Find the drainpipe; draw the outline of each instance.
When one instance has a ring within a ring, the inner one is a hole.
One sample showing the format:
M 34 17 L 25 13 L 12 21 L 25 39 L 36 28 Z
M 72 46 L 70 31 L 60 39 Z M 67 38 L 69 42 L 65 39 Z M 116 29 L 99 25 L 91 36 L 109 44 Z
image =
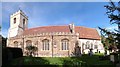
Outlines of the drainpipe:
M 53 34 L 52 36 L 52 58 L 53 56 Z
M 24 52 L 24 37 L 22 38 L 23 40 L 23 48 L 22 46 L 23 50 L 23 54 Z
M 70 43 L 69 42 L 68 49 L 68 57 L 70 57 L 69 53 L 70 51 L 69 52 L 70 47 Z

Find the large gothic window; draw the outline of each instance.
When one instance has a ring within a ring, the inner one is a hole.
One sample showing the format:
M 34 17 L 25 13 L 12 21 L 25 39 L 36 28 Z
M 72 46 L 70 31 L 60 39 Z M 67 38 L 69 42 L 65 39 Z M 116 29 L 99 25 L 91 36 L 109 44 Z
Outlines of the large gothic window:
M 18 42 L 16 40 L 14 43 L 14 47 L 18 47 Z
M 69 40 L 65 39 L 63 39 L 61 43 L 62 50 L 68 50 L 69 48 Z
M 26 42 L 26 46 L 32 46 L 32 41 L 31 40 L 27 40 Z
M 49 50 L 49 40 L 46 39 L 42 41 L 43 48 L 41 49 L 45 50 Z
M 14 25 L 16 22 L 16 18 L 14 18 Z

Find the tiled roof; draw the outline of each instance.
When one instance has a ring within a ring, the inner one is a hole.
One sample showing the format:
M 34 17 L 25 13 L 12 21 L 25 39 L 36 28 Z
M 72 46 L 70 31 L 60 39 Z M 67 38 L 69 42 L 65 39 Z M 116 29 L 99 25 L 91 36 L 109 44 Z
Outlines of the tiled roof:
M 69 27 L 67 26 L 44 26 L 42 27 L 38 27 L 25 30 L 23 34 L 24 35 L 38 33 L 44 33 L 57 32 L 70 32 Z
M 33 34 L 36 33 L 44 33 L 57 32 L 70 32 L 70 30 L 69 26 L 42 26 L 44 27 L 39 27 L 28 29 L 23 32 L 23 35 Z M 79 33 L 79 38 L 92 39 L 100 39 L 100 37 L 96 29 L 90 28 L 79 26 L 75 26 L 75 32 Z
M 80 26 L 76 26 L 78 27 L 75 27 L 75 32 L 78 32 L 79 34 L 79 38 L 83 38 L 84 40 L 84 38 L 89 39 L 100 39 L 100 37 L 97 30 L 93 28 L 89 28 Z

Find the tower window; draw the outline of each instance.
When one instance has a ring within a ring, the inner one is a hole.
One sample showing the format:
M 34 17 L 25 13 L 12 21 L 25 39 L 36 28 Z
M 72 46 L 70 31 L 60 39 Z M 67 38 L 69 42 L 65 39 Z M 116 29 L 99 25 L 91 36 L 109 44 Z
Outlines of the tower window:
M 16 18 L 14 18 L 14 25 L 16 22 Z
M 23 19 L 23 29 L 25 29 L 25 19 Z
M 25 24 L 25 19 L 23 19 L 23 24 Z

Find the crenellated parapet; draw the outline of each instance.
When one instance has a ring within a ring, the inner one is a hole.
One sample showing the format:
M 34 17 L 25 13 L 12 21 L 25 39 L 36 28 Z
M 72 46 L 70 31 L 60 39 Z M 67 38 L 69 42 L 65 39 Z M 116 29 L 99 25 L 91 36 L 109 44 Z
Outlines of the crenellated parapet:
M 44 33 L 38 33 L 34 34 L 22 35 L 10 38 L 12 39 L 16 38 L 14 39 L 19 38 L 23 38 L 32 37 L 45 36 L 78 36 L 79 38 L 79 33 L 75 33 L 67 32 L 53 32 L 47 33 L 48 32 Z
M 22 10 L 18 10 L 18 11 L 14 13 L 10 16 L 11 18 L 19 14 L 23 15 L 24 17 L 28 18 L 28 16 L 26 16 L 24 12 Z

